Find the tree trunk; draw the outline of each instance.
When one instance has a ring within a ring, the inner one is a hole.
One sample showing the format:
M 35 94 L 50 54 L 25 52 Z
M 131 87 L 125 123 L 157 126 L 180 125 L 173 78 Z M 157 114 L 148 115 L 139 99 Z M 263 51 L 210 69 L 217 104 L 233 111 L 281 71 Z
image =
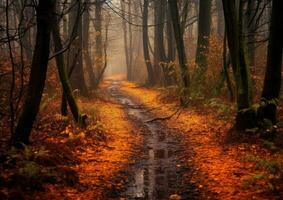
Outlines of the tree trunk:
M 227 88 L 230 95 L 230 99 L 232 103 L 234 99 L 234 96 L 232 84 L 229 74 L 228 70 L 230 65 L 230 59 L 229 55 L 227 60 L 227 34 L 225 29 L 224 27 L 224 31 L 223 48 L 223 67 L 226 80 Z
M 123 34 L 124 32 L 123 36 L 124 44 L 125 62 L 127 70 L 127 79 L 129 79 L 129 74 L 128 74 L 130 62 L 129 64 L 129 56 L 128 39 L 128 33 L 126 21 L 125 18 L 126 20 L 125 11 L 126 13 L 125 6 L 125 2 L 124 0 L 120 0 L 121 8 L 121 12 L 122 24 Z
M 89 48 L 89 26 L 90 26 L 89 1 L 87 1 L 86 4 L 86 9 L 83 16 L 83 51 L 85 63 L 89 81 L 90 87 L 91 89 L 95 89 L 95 76 L 94 72 L 91 58 Z
M 30 76 L 28 88 L 26 96 L 24 101 L 23 110 L 19 118 L 17 126 L 15 132 L 12 137 L 12 144 L 15 145 L 28 144 L 30 135 L 34 122 L 39 111 L 42 94 L 44 89 L 47 69 L 49 56 L 50 38 L 51 34 L 52 20 L 52 16 L 54 12 L 56 1 L 52 0 L 40 0 L 37 9 L 37 28 L 36 43 L 33 56 Z
M 164 77 L 168 79 L 164 81 L 167 85 L 171 85 L 175 83 L 173 82 L 176 82 L 176 71 L 174 67 L 175 66 L 176 54 L 176 42 L 174 37 L 174 33 L 173 26 L 171 18 L 169 5 L 167 5 L 168 10 L 167 8 L 166 18 L 167 22 L 166 24 L 167 30 L 167 50 L 168 48 L 167 56 L 167 60 L 166 73 L 167 75 L 168 76 Z M 184 35 L 184 32 L 185 28 L 182 28 L 181 26 L 182 35 Z M 186 3 L 187 6 L 188 2 L 188 0 Z M 186 16 L 185 18 L 187 18 Z
M 78 89 L 83 96 L 87 96 L 88 95 L 88 91 L 86 85 L 84 75 L 82 57 L 82 49 L 83 51 L 82 44 L 82 18 L 81 13 L 82 5 L 81 0 L 72 0 L 71 6 L 72 5 L 73 6 L 71 10 L 70 9 L 69 24 L 69 38 L 73 33 L 74 26 L 76 29 L 77 27 L 76 33 L 77 33 L 75 38 L 70 47 L 69 58 L 69 65 L 73 63 L 74 55 L 78 54 L 75 67 L 74 68 L 73 73 L 71 77 L 71 82 L 73 89 Z M 72 67 L 68 65 L 68 70 Z
M 217 34 L 219 39 L 225 38 L 224 37 L 223 33 L 225 32 L 224 30 L 225 26 L 224 17 L 223 10 L 222 1 L 220 0 L 216 0 L 217 17 Z
M 283 21 L 282 13 L 283 7 L 283 0 L 273 0 L 271 20 L 270 31 L 268 50 L 267 63 L 263 89 L 262 94 L 262 101 L 264 106 L 261 109 L 261 114 L 260 119 L 267 119 L 276 124 L 276 111 L 277 103 L 273 101 L 278 99 L 280 94 L 281 80 L 282 53 L 283 41 L 283 25 L 282 27 Z
M 81 117 L 80 116 L 78 107 L 74 98 L 73 95 L 68 75 L 66 71 L 65 62 L 63 54 L 58 54 L 56 57 L 56 62 L 60 79 L 64 93 L 63 97 L 67 98 L 61 102 L 63 103 L 64 101 L 69 104 L 71 112 L 72 112 L 74 118 L 77 123 L 80 122 Z M 55 52 L 60 52 L 63 48 L 63 47 L 61 39 L 60 34 L 59 22 L 56 16 L 54 16 L 53 23 L 53 29 L 52 29 Z
M 155 2 L 154 0 L 154 19 L 155 23 L 154 34 L 154 65 L 155 77 L 157 78 L 157 82 L 161 83 L 162 81 L 161 76 L 162 71 L 165 79 L 166 75 L 164 72 L 164 66 L 166 62 L 166 57 L 164 43 L 164 38 L 165 10 L 165 3 L 160 0 L 156 0 Z
M 170 10 L 168 5 L 167 20 L 167 44 L 168 48 L 167 59 L 169 62 L 174 62 L 176 58 L 176 43 L 174 35 L 173 25 L 172 22 L 172 18 L 170 14 Z
M 199 69 L 196 73 L 199 78 L 205 71 L 207 67 L 207 59 L 209 48 L 209 40 L 211 28 L 211 8 L 212 0 L 200 0 L 199 5 L 199 13 L 198 32 L 198 36 L 196 58 L 196 63 Z
M 149 0 L 144 0 L 143 10 L 143 14 L 142 21 L 143 27 L 142 32 L 143 30 L 143 43 L 144 57 L 147 69 L 148 74 L 148 78 L 147 83 L 151 86 L 155 84 L 154 74 L 151 62 L 149 50 L 149 46 L 148 41 L 149 43 L 148 28 L 148 14 Z
M 240 1 L 239 9 L 234 1 L 230 1 L 222 0 L 223 4 L 224 14 L 225 18 L 225 22 L 227 33 L 228 46 L 230 51 L 231 60 L 234 74 L 236 85 L 237 108 L 236 127 L 239 130 L 244 130 L 255 126 L 255 118 L 254 114 L 250 108 L 252 103 L 252 94 L 251 90 L 249 69 L 245 53 L 245 43 L 243 31 L 243 3 L 244 2 Z
M 96 38 L 95 36 L 96 46 L 95 54 L 96 58 L 95 60 L 96 66 L 96 74 L 100 74 L 102 70 L 103 66 L 103 50 L 102 33 L 102 5 L 103 5 L 101 1 L 96 1 L 95 6 L 95 24 Z
M 131 1 L 128 1 L 128 17 L 129 25 L 128 23 L 129 41 L 129 49 L 128 54 L 129 52 L 129 64 L 127 72 L 128 80 L 133 80 L 133 50 L 134 52 L 133 45 L 133 41 L 132 24 L 132 13 L 131 8 L 132 10 L 132 5 Z
M 173 28 L 174 26 L 174 31 L 177 49 L 179 61 L 179 63 L 181 71 L 181 92 L 182 90 L 181 97 L 181 102 L 183 106 L 187 106 L 187 99 L 189 92 L 189 80 L 190 82 L 188 70 L 187 61 L 184 44 L 183 37 L 181 30 L 179 18 L 179 13 L 178 8 L 177 1 L 173 0 L 168 0 L 171 13 Z
M 189 7 L 193 5 L 190 4 L 193 3 L 189 0 L 183 0 L 183 8 L 181 12 L 182 12 L 180 17 L 180 21 L 181 31 L 183 35 L 185 32 L 185 31 L 187 24 L 187 20 L 190 12 L 189 11 Z
M 29 19 L 30 21 L 29 16 L 25 16 L 26 10 L 30 9 L 26 4 L 31 2 L 22 0 L 18 0 L 14 2 L 16 3 L 15 4 L 17 16 L 20 23 L 19 24 L 19 30 L 20 38 L 22 45 L 24 49 L 25 54 L 28 61 L 31 61 L 33 52 L 32 51 L 32 45 L 29 40 L 29 30 L 26 29 L 30 29 L 24 25 L 28 23 L 27 19 L 28 21 Z M 29 14 L 30 16 L 30 13 Z
M 254 66 L 255 64 L 255 46 L 256 38 L 255 40 L 256 30 L 256 25 L 255 21 L 256 17 L 254 17 L 256 11 L 254 10 L 256 9 L 255 6 L 256 1 L 252 0 L 248 0 L 247 13 L 247 21 L 248 39 L 248 44 L 249 62 L 250 66 Z

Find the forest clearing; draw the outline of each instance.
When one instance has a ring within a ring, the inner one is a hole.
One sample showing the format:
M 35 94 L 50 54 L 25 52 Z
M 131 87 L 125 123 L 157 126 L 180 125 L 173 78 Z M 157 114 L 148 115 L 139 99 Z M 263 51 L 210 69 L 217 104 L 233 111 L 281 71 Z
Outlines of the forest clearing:
M 231 200 L 275 200 L 283 199 L 283 115 L 282 98 L 283 0 L 277 0 L 67 0 L 0 0 L 0 199 L 7 200 L 137 200 L 204 200 L 208 199 Z

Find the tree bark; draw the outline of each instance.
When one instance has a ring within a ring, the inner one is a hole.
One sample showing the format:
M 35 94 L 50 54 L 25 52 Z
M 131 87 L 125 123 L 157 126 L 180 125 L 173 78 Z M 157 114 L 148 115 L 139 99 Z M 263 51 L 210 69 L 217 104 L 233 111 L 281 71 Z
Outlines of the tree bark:
M 95 76 L 93 68 L 93 66 L 90 54 L 89 45 L 89 28 L 90 24 L 89 3 L 91 2 L 87 1 L 86 4 L 86 9 L 83 16 L 83 53 L 86 66 L 87 74 L 88 74 L 89 84 L 91 89 L 95 89 Z
M 12 137 L 12 144 L 15 145 L 28 144 L 30 135 L 34 122 L 39 111 L 42 94 L 44 89 L 47 69 L 49 56 L 50 38 L 51 34 L 52 22 L 52 15 L 54 14 L 54 10 L 56 1 L 52 0 L 40 0 L 37 9 L 37 27 L 36 44 L 34 49 L 34 53 L 33 57 L 29 82 L 27 93 L 24 101 L 23 110 L 19 118 L 17 126 L 14 134 Z
M 147 68 L 148 78 L 147 83 L 151 86 L 155 84 L 154 73 L 152 66 L 149 50 L 149 46 L 148 41 L 149 43 L 148 28 L 148 14 L 149 0 L 144 0 L 143 11 L 143 15 L 142 19 L 143 29 L 142 28 L 143 34 L 143 46 L 145 63 Z
M 72 0 L 71 3 L 72 9 L 70 10 L 69 19 L 69 36 L 70 38 L 73 33 L 74 27 L 78 30 L 74 31 L 76 32 L 76 36 L 70 47 L 69 57 L 69 61 L 68 63 L 69 65 L 73 63 L 74 55 L 78 54 L 75 67 L 74 68 L 73 73 L 71 77 L 71 82 L 73 89 L 78 89 L 83 96 L 87 96 L 88 92 L 87 87 L 85 81 L 83 68 L 82 51 L 83 50 L 82 45 L 82 16 L 81 12 L 82 8 L 82 4 L 81 0 Z M 67 66 L 69 70 L 72 66 Z
M 155 2 L 154 0 L 154 19 L 155 23 L 154 32 L 154 69 L 156 80 L 156 81 L 160 83 L 162 82 L 162 81 L 161 75 L 162 71 L 165 79 L 166 75 L 164 72 L 164 66 L 166 63 L 166 57 L 164 43 L 164 34 L 165 14 L 165 3 L 160 0 L 156 0 Z
M 96 46 L 95 54 L 96 58 L 95 60 L 96 66 L 96 74 L 100 74 L 102 70 L 103 64 L 103 50 L 102 33 L 102 8 L 103 2 L 100 0 L 96 0 L 95 5 L 95 24 L 96 38 L 95 36 Z
M 176 43 L 179 61 L 179 63 L 181 71 L 181 85 L 182 87 L 181 92 L 182 90 L 181 97 L 181 102 L 185 107 L 187 104 L 187 99 L 189 92 L 189 84 L 190 80 L 188 70 L 187 61 L 184 44 L 183 38 L 183 34 L 181 32 L 181 28 L 179 18 L 179 13 L 178 8 L 177 1 L 173 0 L 168 0 L 171 13 L 173 28 L 174 26 L 174 32 Z
M 59 54 L 54 58 L 56 58 L 56 62 L 58 70 L 59 76 L 66 99 L 70 107 L 70 109 L 73 115 L 74 119 L 77 123 L 80 122 L 81 116 L 80 118 L 79 110 L 72 92 L 72 89 L 70 84 L 68 75 L 66 71 L 65 62 L 63 54 Z M 54 16 L 53 21 L 53 27 L 52 32 L 55 50 L 55 52 L 60 52 L 63 48 L 62 42 L 61 40 L 60 33 L 59 22 L 56 16 Z
M 171 17 L 169 5 L 168 4 L 167 21 L 167 47 L 168 45 L 167 60 L 170 62 L 174 62 L 176 58 L 176 42 L 175 40 L 173 26 L 172 21 L 172 17 Z
M 22 45 L 24 49 L 25 54 L 28 61 L 31 61 L 32 59 L 33 52 L 32 51 L 32 45 L 29 40 L 29 27 L 25 26 L 26 23 L 27 25 L 29 19 L 32 12 L 29 9 L 26 4 L 31 2 L 22 0 L 16 0 L 15 3 L 16 11 L 19 22 L 19 30 L 20 38 Z M 29 10 L 30 12 L 28 16 L 27 16 L 24 14 L 28 11 L 25 10 Z
M 216 0 L 217 17 L 217 34 L 219 39 L 225 38 L 224 37 L 223 33 L 226 31 L 224 31 L 225 27 L 224 17 L 223 10 L 222 1 L 220 0 Z
M 269 43 L 268 48 L 268 52 L 266 70 L 263 89 L 262 94 L 262 102 L 264 106 L 261 109 L 261 114 L 260 119 L 267 119 L 276 124 L 276 110 L 277 106 L 276 102 L 271 102 L 278 99 L 279 97 L 281 85 L 281 72 L 282 62 L 283 32 L 283 25 L 282 27 L 283 21 L 282 13 L 283 7 L 283 0 L 273 0 L 271 20 L 270 31 Z
M 244 2 L 240 1 L 239 9 L 234 1 L 230 1 L 222 0 L 223 4 L 224 14 L 225 18 L 225 22 L 227 33 L 228 46 L 230 51 L 231 60 L 234 74 L 236 85 L 237 109 L 236 123 L 235 126 L 238 130 L 243 130 L 254 127 L 256 122 L 254 114 L 251 109 L 252 99 L 252 91 L 251 91 L 249 67 L 245 53 L 245 43 L 243 31 L 243 3 Z
M 123 36 L 124 42 L 125 61 L 126 66 L 127 70 L 127 79 L 129 79 L 129 72 L 128 74 L 130 65 L 129 59 L 129 55 L 128 38 L 128 31 L 126 22 L 125 18 L 126 20 L 125 11 L 126 13 L 125 2 L 124 0 L 120 0 L 121 8 L 122 24 L 123 34 L 124 32 Z
M 133 45 L 133 41 L 132 24 L 132 5 L 131 1 L 128 1 L 128 18 L 129 22 L 128 26 L 129 42 L 129 52 L 128 50 L 129 56 L 129 64 L 127 72 L 128 80 L 132 81 L 133 79 L 133 50 L 134 52 Z
M 207 58 L 209 50 L 209 40 L 211 28 L 211 10 L 212 0 L 200 0 L 199 5 L 199 12 L 198 33 L 197 49 L 196 56 L 196 63 L 199 69 L 196 73 L 198 73 L 198 77 L 199 77 L 203 74 L 207 67 Z
M 247 13 L 247 21 L 248 39 L 248 44 L 249 62 L 250 66 L 254 66 L 255 64 L 255 46 L 256 38 L 255 40 L 256 32 L 256 26 L 255 21 L 256 17 L 254 17 L 256 11 L 254 10 L 256 9 L 255 6 L 256 1 L 252 0 L 248 0 Z
M 174 67 L 175 66 L 176 54 L 176 42 L 175 40 L 173 27 L 172 20 L 170 13 L 169 3 L 167 6 L 166 20 L 167 20 L 166 24 L 167 32 L 167 50 L 168 48 L 167 55 L 167 64 L 166 69 L 165 84 L 167 85 L 171 85 L 175 83 L 176 81 L 176 71 Z M 185 28 L 181 26 L 181 31 L 183 36 Z M 186 4 L 187 5 L 188 4 L 187 1 Z

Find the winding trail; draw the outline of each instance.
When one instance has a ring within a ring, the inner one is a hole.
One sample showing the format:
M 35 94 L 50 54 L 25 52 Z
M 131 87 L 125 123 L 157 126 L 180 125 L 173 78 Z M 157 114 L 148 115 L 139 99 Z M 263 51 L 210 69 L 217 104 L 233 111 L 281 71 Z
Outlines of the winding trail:
M 128 115 L 130 120 L 142 129 L 142 134 L 144 139 L 144 143 L 142 148 L 143 155 L 129 168 L 129 182 L 126 191 L 121 195 L 128 199 L 143 199 L 154 200 L 173 199 L 177 199 L 180 197 L 183 199 L 198 199 L 197 191 L 195 186 L 188 182 L 188 177 L 184 175 L 189 174 L 191 170 L 186 165 L 183 158 L 184 156 L 184 148 L 181 144 L 182 137 L 175 131 L 158 122 L 146 122 L 153 117 L 147 109 L 133 101 L 133 100 L 120 90 L 120 82 L 113 80 L 111 84 L 107 89 L 108 93 L 120 104 L 123 106 Z

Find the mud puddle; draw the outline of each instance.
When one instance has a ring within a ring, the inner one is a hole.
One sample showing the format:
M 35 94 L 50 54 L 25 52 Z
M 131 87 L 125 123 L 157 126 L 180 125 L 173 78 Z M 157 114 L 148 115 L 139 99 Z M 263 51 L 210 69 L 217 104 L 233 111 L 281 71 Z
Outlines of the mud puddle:
M 134 165 L 130 175 L 130 182 L 127 191 L 122 195 L 128 199 L 164 200 L 169 198 L 172 195 L 177 195 L 185 199 L 198 199 L 195 193 L 196 191 L 195 186 L 186 184 L 183 179 L 184 174 L 191 170 L 179 159 L 183 151 L 177 139 L 172 137 L 171 130 L 165 127 L 161 124 L 157 122 L 147 122 L 151 117 L 147 110 L 134 103 L 130 98 L 125 95 L 123 95 L 119 89 L 119 81 L 112 81 L 112 85 L 108 87 L 108 91 L 112 97 L 113 97 L 121 104 L 125 107 L 130 117 L 144 129 L 144 156 Z

